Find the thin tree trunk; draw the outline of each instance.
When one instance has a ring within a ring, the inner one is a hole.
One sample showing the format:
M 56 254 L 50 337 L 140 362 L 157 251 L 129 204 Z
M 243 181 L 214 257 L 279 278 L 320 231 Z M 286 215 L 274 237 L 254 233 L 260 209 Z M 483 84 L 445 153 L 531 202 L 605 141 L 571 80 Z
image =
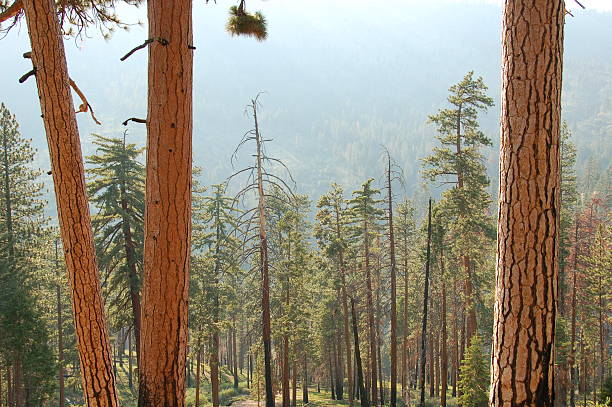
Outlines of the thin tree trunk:
M 334 373 L 332 359 L 332 353 L 330 348 L 328 348 L 328 361 L 329 369 L 330 389 L 332 401 L 336 399 L 335 387 L 334 382 Z
M 196 389 L 195 392 L 195 407 L 200 407 L 200 397 L 201 375 L 201 340 L 199 337 L 197 342 L 196 373 L 196 381 L 195 385 Z
M 290 402 L 289 377 L 289 342 L 288 335 L 284 333 L 283 338 L 283 344 L 282 367 L 282 407 L 289 407 Z
M 237 390 L 239 387 L 238 364 L 237 342 L 236 337 L 235 316 L 233 316 L 234 320 L 232 324 L 231 330 L 232 334 L 232 343 L 233 365 L 232 369 L 233 375 L 233 387 Z
M 297 399 L 297 375 L 298 377 L 297 369 L 297 365 L 295 360 L 293 360 L 292 363 L 292 390 L 291 407 L 296 407 Z
M 390 256 L 391 290 L 391 329 L 390 348 L 391 370 L 390 378 L 391 382 L 390 407 L 396 407 L 397 399 L 397 327 L 396 290 L 396 269 L 395 246 L 393 223 L 393 200 L 391 178 L 391 160 L 388 155 L 387 181 L 388 203 L 388 222 L 389 234 Z
M 429 277 L 430 261 L 431 239 L 431 219 L 432 201 L 430 197 L 429 201 L 428 218 L 428 229 L 427 248 L 425 274 L 422 323 L 421 338 L 421 347 L 420 352 L 421 356 L 420 363 L 420 398 L 419 407 L 425 407 L 425 383 L 426 347 L 427 324 L 429 293 Z
M 366 277 L 366 293 L 368 317 L 369 341 L 369 345 L 370 349 L 369 354 L 369 373 L 371 402 L 374 407 L 378 405 L 377 384 L 376 329 L 374 315 L 372 280 L 369 259 L 370 255 L 368 223 L 365 219 L 363 223 L 364 233 L 364 242 L 365 260 L 364 258 Z
M 446 284 L 444 276 L 443 257 L 441 260 L 441 264 L 443 276 L 441 281 L 442 286 L 441 320 L 442 320 L 441 327 L 441 345 L 440 372 L 441 380 L 440 401 L 441 407 L 446 407 L 446 399 L 448 372 L 447 342 L 447 332 L 446 309 Z
M 57 328 L 58 334 L 58 367 L 59 407 L 65 407 L 65 394 L 64 371 L 64 356 L 63 333 L 63 321 L 61 297 L 60 269 L 59 266 L 59 252 L 58 241 L 56 238 L 55 243 L 55 269 L 57 282 L 56 291 Z
M 48 143 L 65 260 L 72 294 L 73 311 L 85 400 L 89 406 L 118 406 L 109 337 L 106 327 L 98 273 L 95 257 L 95 250 L 86 190 L 83 161 L 75 112 L 72 100 L 62 35 L 54 0 L 24 0 L 23 2 L 32 49 L 32 62 L 36 70 L 36 80 L 44 125 Z
M 141 306 L 139 288 L 139 278 L 136 263 L 135 244 L 132 236 L 130 223 L 126 213 L 130 210 L 125 197 L 126 189 L 124 183 L 121 186 L 121 204 L 123 212 L 122 223 L 126 256 L 129 274 L 129 283 L 130 297 L 132 309 L 134 330 L 135 334 L 137 365 L 140 366 L 140 340 L 141 318 Z
M 434 367 L 435 363 L 434 356 L 434 342 L 435 336 L 431 328 L 427 336 L 428 349 L 429 359 L 428 357 L 429 381 L 429 395 L 432 399 L 435 395 L 435 388 L 434 390 L 435 382 L 435 376 Z M 431 299 L 432 296 L 430 296 L 430 307 L 433 311 L 433 302 Z M 432 329 L 434 326 L 434 321 L 431 321 Z
M 571 375 L 570 382 L 570 407 L 575 407 L 575 389 L 577 382 L 578 373 L 575 365 L 576 343 L 576 330 L 577 284 L 578 251 L 579 246 L 578 241 L 578 234 L 579 220 L 576 216 L 575 225 L 574 250 L 574 255 L 572 271 L 572 284 L 571 307 L 571 337 L 569 358 L 570 374 Z
M 559 146 L 563 35 L 565 7 L 563 0 L 508 0 L 505 6 L 503 31 L 503 61 L 499 212 L 496 291 L 491 379 L 491 405 L 553 406 L 554 397 L 553 380 L 554 354 L 553 350 L 555 325 L 558 267 L 559 192 Z
M 218 329 L 215 328 L 211 337 L 210 356 L 210 370 L 211 392 L 211 399 L 213 407 L 219 407 L 220 403 L 219 394 L 219 336 Z
M 358 385 L 360 397 L 360 401 L 361 407 L 369 407 L 370 405 L 368 395 L 364 381 L 363 371 L 359 344 L 358 327 L 358 323 L 354 300 L 351 297 L 351 302 L 352 322 L 354 343 L 355 355 L 355 364 L 357 372 Z
M 128 333 L 128 383 L 130 390 L 133 390 L 133 373 L 132 354 L 132 344 L 131 333 Z
M 452 353 L 453 361 L 452 384 L 452 397 L 457 397 L 457 384 L 459 372 L 459 366 L 460 362 L 459 357 L 458 332 L 457 315 L 459 312 L 459 307 L 457 299 L 457 294 L 456 279 L 453 275 L 453 298 L 452 333 Z
M 335 365 L 335 369 L 336 375 L 335 374 L 336 396 L 337 400 L 343 400 L 343 379 L 342 362 L 341 351 L 342 353 L 341 344 L 341 335 L 335 330 L 332 340 L 333 340 L 333 352 Z
M 269 293 L 270 289 L 269 276 L 269 268 L 266 223 L 265 198 L 263 183 L 263 174 L 262 163 L 263 157 L 261 149 L 261 138 L 258 127 L 257 108 L 257 100 L 252 100 L 253 117 L 255 124 L 255 132 L 257 151 L 256 155 L 257 165 L 258 206 L 259 238 L 259 259 L 262 278 L 262 338 L 264 350 L 264 367 L 266 402 L 266 407 L 275 407 L 272 377 L 272 369 L 271 365 L 272 361 L 271 338 L 270 305 Z
M 308 386 L 308 366 L 306 353 L 303 353 L 302 376 L 302 395 L 303 403 L 305 404 L 309 403 Z
M 408 356 L 408 291 L 409 293 L 408 284 L 408 245 L 407 236 L 403 240 L 404 250 L 404 299 L 403 332 L 402 366 L 402 390 L 405 403 L 407 405 L 407 398 L 410 391 L 407 386 L 409 381 Z

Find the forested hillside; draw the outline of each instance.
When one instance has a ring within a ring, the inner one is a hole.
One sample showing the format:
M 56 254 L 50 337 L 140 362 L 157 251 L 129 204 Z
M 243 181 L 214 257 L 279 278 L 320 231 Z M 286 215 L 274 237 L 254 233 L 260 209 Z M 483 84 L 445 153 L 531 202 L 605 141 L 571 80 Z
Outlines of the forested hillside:
M 276 141 L 271 148 L 291 166 L 299 192 L 321 195 L 331 180 L 337 180 L 347 188 L 356 188 L 364 177 L 376 176 L 383 145 L 392 151 L 404 169 L 410 196 L 419 185 L 419 162 L 434 145 L 435 126 L 428 123 L 428 116 L 444 105 L 448 88 L 470 70 L 483 77 L 496 104 L 481 119 L 482 130 L 493 140 L 493 146 L 485 152 L 494 192 L 497 185 L 500 91 L 500 8 L 492 5 L 448 2 L 404 3 L 396 0 L 385 7 L 361 4 L 350 7 L 334 3 L 312 9 L 302 2 L 290 7 L 280 2 L 253 3 L 253 9 L 266 8 L 271 37 L 264 42 L 229 37 L 224 31 L 226 8 L 222 5 L 194 3 L 196 44 L 194 90 L 198 96 L 194 103 L 194 161 L 203 168 L 203 183 L 221 183 L 231 171 L 229 157 L 248 123 L 243 110 L 250 97 L 265 90 L 261 115 L 265 119 L 264 134 Z M 612 37 L 609 15 L 588 9 L 566 22 L 563 115 L 574 135 L 578 149 L 578 168 L 582 171 L 592 158 L 600 170 L 607 166 L 606 157 L 612 153 L 606 139 L 610 131 L 612 108 L 612 47 L 603 39 Z M 128 118 L 145 116 L 146 53 L 137 53 L 122 63 L 118 59 L 143 40 L 146 31 L 133 25 L 128 33 L 118 30 L 109 41 L 95 36 L 95 29 L 88 30 L 91 37 L 67 42 L 70 68 L 103 125 L 97 126 L 84 117 L 79 118 L 85 152 L 92 153 L 91 133 L 116 136 L 124 130 L 120 123 Z M 17 79 L 28 69 L 26 60 L 7 59 L 0 82 L 12 98 L 4 102 L 20 117 L 37 117 L 33 83 L 17 84 Z M 45 149 L 45 140 L 38 120 L 29 120 L 21 125 L 38 149 Z M 26 52 L 27 36 L 14 30 L 3 40 L 5 45 Z M 144 126 L 131 123 L 129 139 L 144 144 Z M 125 20 L 133 23 L 145 18 L 144 13 L 125 6 Z M 41 167 L 45 168 L 45 154 L 40 154 Z
M 559 0 L 449 0 L 429 2 L 391 0 L 382 6 L 364 1 L 319 0 L 208 2 L 149 0 L 136 9 L 132 1 L 0 0 L 1 46 L 8 56 L 1 72 L 0 137 L 0 407 L 187 407 L 330 407 L 491 406 L 596 407 L 612 405 L 611 309 L 612 291 L 611 167 L 612 95 L 612 10 Z

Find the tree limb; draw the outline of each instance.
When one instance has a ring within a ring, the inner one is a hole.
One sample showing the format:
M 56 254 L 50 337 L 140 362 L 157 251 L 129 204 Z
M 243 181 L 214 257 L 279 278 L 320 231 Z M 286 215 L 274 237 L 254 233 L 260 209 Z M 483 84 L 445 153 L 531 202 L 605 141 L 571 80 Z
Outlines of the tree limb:
M 76 113 L 89 111 L 92 117 L 92 118 L 96 124 L 101 125 L 101 122 L 98 121 L 94 114 L 93 108 L 91 106 L 83 93 L 78 87 L 74 81 L 70 78 L 69 81 L 70 81 L 70 85 L 80 98 L 82 102 L 83 103 L 79 106 L 79 110 Z
M 23 9 L 23 7 L 22 0 L 15 0 L 12 4 L 1 13 L 0 14 L 0 23 L 5 21 L 18 15 Z

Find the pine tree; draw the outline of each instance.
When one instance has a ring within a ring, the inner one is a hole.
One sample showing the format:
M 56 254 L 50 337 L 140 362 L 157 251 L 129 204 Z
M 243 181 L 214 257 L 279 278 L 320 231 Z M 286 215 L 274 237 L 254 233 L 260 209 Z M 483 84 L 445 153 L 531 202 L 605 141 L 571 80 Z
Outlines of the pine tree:
M 93 143 L 97 148 L 96 154 L 88 157 L 90 180 L 88 190 L 92 202 L 99 211 L 92 219 L 95 234 L 97 256 L 101 273 L 106 301 L 112 315 L 119 321 L 119 326 L 130 319 L 135 332 L 137 361 L 140 360 L 139 346 L 140 342 L 140 286 L 142 267 L 142 247 L 144 228 L 144 167 L 138 160 L 144 150 L 131 143 L 126 143 L 126 132 L 123 139 L 103 137 L 95 134 Z M 127 302 L 131 303 L 131 316 L 122 315 Z
M 458 400 L 461 406 L 466 407 L 486 407 L 488 403 L 488 391 L 489 375 L 487 363 L 487 357 L 484 352 L 481 336 L 477 335 L 473 337 L 470 345 L 466 350 L 465 358 L 462 362 L 462 367 L 460 375 L 459 384 L 460 395 Z
M 90 406 L 118 406 L 109 338 L 105 320 L 86 190 L 83 159 L 75 111 L 71 93 L 71 85 L 82 96 L 75 83 L 69 76 L 63 40 L 63 35 L 81 31 L 88 25 L 100 22 L 115 25 L 118 21 L 109 2 L 103 0 L 90 2 L 74 1 L 57 2 L 53 0 L 15 0 L 9 8 L 13 11 L 2 16 L 0 22 L 8 18 L 25 16 L 32 50 L 30 54 L 33 66 L 28 75 L 35 74 L 43 122 L 48 143 L 60 227 L 68 276 L 71 288 L 80 361 L 85 397 Z M 73 16 L 65 26 L 70 27 L 66 32 L 58 14 Z M 79 112 L 91 111 L 91 107 L 83 96 Z
M 380 190 L 373 188 L 372 185 L 373 179 L 368 179 L 362 186 L 362 188 L 353 192 L 353 197 L 349 202 L 349 206 L 350 214 L 353 225 L 353 234 L 362 250 L 363 268 L 365 276 L 366 286 L 366 294 L 368 322 L 370 358 L 369 362 L 370 382 L 365 386 L 370 388 L 370 398 L 373 406 L 378 406 L 377 361 L 377 343 L 375 317 L 373 298 L 372 269 L 370 262 L 373 236 L 379 227 L 378 222 L 384 213 L 384 211 L 377 207 L 381 201 L 374 198 L 380 193 Z
M 315 235 L 321 248 L 327 257 L 335 263 L 339 273 L 342 306 L 343 322 L 346 357 L 346 363 L 349 399 L 349 405 L 353 406 L 354 392 L 354 379 L 352 365 L 351 338 L 349 322 L 349 312 L 347 288 L 347 267 L 345 259 L 345 253 L 349 244 L 347 240 L 348 230 L 348 214 L 342 188 L 334 183 L 329 192 L 321 197 L 317 205 L 319 210 L 316 216 L 318 223 L 315 228 Z
M 194 336 L 200 345 L 205 337 L 209 339 L 209 354 L 211 381 L 211 400 L 214 407 L 219 406 L 219 362 L 220 332 L 228 325 L 229 315 L 237 302 L 236 287 L 236 277 L 239 271 L 238 261 L 241 241 L 237 238 L 239 213 L 234 206 L 234 199 L 225 195 L 225 185 L 213 185 L 211 196 L 197 196 L 203 192 L 194 187 L 194 206 L 195 232 L 193 237 L 194 259 L 191 293 L 192 301 L 190 324 L 194 327 Z
M 474 237 L 487 229 L 485 217 L 491 198 L 486 190 L 489 184 L 481 149 L 491 145 L 491 140 L 480 131 L 478 123 L 478 114 L 493 106 L 493 100 L 485 93 L 487 88 L 481 77 L 475 78 L 472 70 L 458 84 L 451 86 L 448 101 L 452 107 L 447 109 L 443 109 L 428 118 L 438 126 L 438 133 L 436 137 L 442 146 L 434 148 L 434 153 L 424 160 L 424 176 L 427 180 L 453 184 L 453 188 L 443 194 L 449 214 L 449 232 L 455 236 L 455 245 L 461 257 L 464 274 L 464 286 L 465 308 L 468 313 L 465 338 L 468 344 L 477 327 L 476 312 L 474 305 L 474 288 L 475 272 L 473 268 L 472 259 L 475 255 L 471 249 Z
M 39 180 L 40 171 L 33 169 L 34 153 L 29 140 L 24 139 L 19 132 L 18 123 L 2 103 L 0 109 L 0 352 L 6 366 L 12 373 L 12 394 L 17 405 L 38 405 L 50 396 L 53 389 L 54 367 L 53 354 L 49 347 L 49 333 L 40 311 L 34 291 L 35 279 L 38 269 L 36 261 L 37 248 L 45 235 L 45 219 L 43 213 L 45 202 L 41 199 L 43 187 Z
M 561 189 L 561 208 L 559 232 L 559 297 L 558 308 L 559 314 L 556 321 L 555 348 L 556 367 L 555 374 L 556 405 L 566 406 L 568 392 L 573 395 L 574 385 L 571 376 L 575 376 L 575 371 L 572 375 L 574 361 L 573 348 L 570 338 L 570 317 L 572 305 L 567 299 L 571 297 L 568 287 L 570 281 L 567 275 L 571 265 L 570 253 L 572 244 L 571 240 L 578 200 L 577 181 L 575 168 L 576 158 L 576 149 L 571 139 L 571 133 L 566 122 L 563 122 L 560 135 L 561 177 L 560 181 Z

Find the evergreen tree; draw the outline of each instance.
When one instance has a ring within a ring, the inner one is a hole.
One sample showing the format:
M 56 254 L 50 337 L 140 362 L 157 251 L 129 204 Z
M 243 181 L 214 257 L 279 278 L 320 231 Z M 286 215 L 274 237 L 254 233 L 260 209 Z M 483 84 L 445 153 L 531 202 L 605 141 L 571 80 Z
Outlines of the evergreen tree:
M 225 195 L 225 185 L 213 185 L 211 196 L 201 196 L 203 190 L 196 185 L 194 189 L 194 218 L 195 222 L 193 239 L 194 257 L 192 284 L 190 288 L 193 305 L 190 310 L 190 323 L 193 327 L 197 350 L 199 353 L 204 337 L 209 339 L 209 355 L 211 378 L 211 396 L 213 407 L 219 407 L 219 359 L 220 333 L 229 326 L 230 314 L 235 313 L 237 306 L 237 275 L 239 271 L 239 261 L 240 242 L 237 236 L 239 212 L 234 208 L 234 199 Z
M 144 167 L 138 160 L 144 150 L 131 143 L 126 143 L 126 132 L 122 139 L 105 137 L 95 134 L 93 143 L 97 146 L 96 154 L 86 158 L 91 167 L 88 171 L 91 177 L 88 188 L 91 201 L 99 211 L 92 219 L 95 235 L 97 254 L 107 305 L 116 322 L 116 328 L 127 325 L 133 325 L 135 334 L 137 360 L 140 361 L 140 285 L 143 259 L 144 209 Z M 131 303 L 131 315 L 125 315 L 126 303 Z
M 362 262 L 365 276 L 367 309 L 369 338 L 369 361 L 370 383 L 365 385 L 371 390 L 370 398 L 373 406 L 378 405 L 377 376 L 378 373 L 377 368 L 377 340 L 373 297 L 372 268 L 370 262 L 374 236 L 380 227 L 378 223 L 385 212 L 377 207 L 381 201 L 376 199 L 375 196 L 380 194 L 380 190 L 373 188 L 372 185 L 373 179 L 368 179 L 362 186 L 362 188 L 353 192 L 353 197 L 349 202 L 349 207 L 351 219 L 353 226 L 353 236 L 363 252 L 362 253 Z
M 472 70 L 458 84 L 451 86 L 448 101 L 452 108 L 442 109 L 436 114 L 429 117 L 430 121 L 437 125 L 438 129 L 437 139 L 442 146 L 435 147 L 432 154 L 424 160 L 424 176 L 427 180 L 453 184 L 453 188 L 442 194 L 448 214 L 449 231 L 454 237 L 456 251 L 460 256 L 464 271 L 464 285 L 465 307 L 467 312 L 466 337 L 467 344 L 477 328 L 476 313 L 473 299 L 475 280 L 472 259 L 479 254 L 474 252 L 473 238 L 483 233 L 493 234 L 486 213 L 492 199 L 486 189 L 489 184 L 481 148 L 491 146 L 491 141 L 479 129 L 478 114 L 493 106 L 493 101 L 485 92 L 487 88 L 481 77 L 475 78 Z
M 460 375 L 459 384 L 460 395 L 459 398 L 459 404 L 464 407 L 486 407 L 488 403 L 488 398 L 489 370 L 487 365 L 488 359 L 483 350 L 483 344 L 480 335 L 475 335 L 472 339 L 470 346 L 466 350 L 465 357 L 463 361 Z
M 34 153 L 29 140 L 24 139 L 19 132 L 17 120 L 2 103 L 0 109 L 0 273 L 0 353 L 6 368 L 12 372 L 12 394 L 17 405 L 37 405 L 49 397 L 53 389 L 54 365 L 53 354 L 48 346 L 49 338 L 48 328 L 44 322 L 34 294 L 35 278 L 38 271 L 36 261 L 37 248 L 45 233 L 45 219 L 43 214 L 42 185 L 39 181 L 40 171 L 33 169 Z

